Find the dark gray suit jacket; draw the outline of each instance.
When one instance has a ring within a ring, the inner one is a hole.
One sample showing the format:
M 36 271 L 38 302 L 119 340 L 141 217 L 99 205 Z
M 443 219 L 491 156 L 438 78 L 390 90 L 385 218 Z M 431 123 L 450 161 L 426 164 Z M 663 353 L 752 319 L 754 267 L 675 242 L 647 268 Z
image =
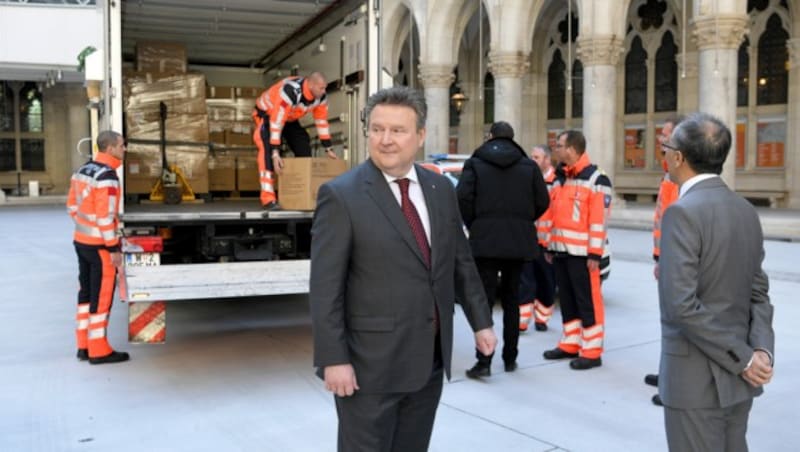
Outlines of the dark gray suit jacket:
M 430 217 L 431 269 L 427 268 L 408 224 L 382 173 L 370 160 L 320 187 L 312 230 L 310 298 L 314 340 L 314 362 L 319 374 L 325 366 L 347 363 L 353 364 L 361 392 L 365 393 L 412 392 L 421 388 L 430 378 L 433 366 L 435 338 L 434 305 L 438 308 L 443 364 L 449 379 L 452 344 L 454 301 L 458 298 L 474 332 L 492 326 L 491 314 L 463 229 L 453 186 L 446 178 L 415 166 Z
M 663 219 L 661 246 L 659 288 L 662 331 L 662 348 L 659 378 L 659 392 L 665 405 L 677 409 L 723 408 L 748 400 L 760 394 L 762 389 L 752 387 L 740 376 L 756 348 L 774 352 L 773 311 L 768 294 L 768 279 L 761 266 L 764 255 L 762 231 L 758 215 L 748 202 L 731 191 L 720 178 L 716 177 L 698 183 L 666 210 Z

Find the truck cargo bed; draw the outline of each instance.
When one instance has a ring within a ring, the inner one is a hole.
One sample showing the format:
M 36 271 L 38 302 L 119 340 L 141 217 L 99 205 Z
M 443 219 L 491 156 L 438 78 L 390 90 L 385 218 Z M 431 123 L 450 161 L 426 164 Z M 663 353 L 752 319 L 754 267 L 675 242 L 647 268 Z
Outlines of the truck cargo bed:
M 251 199 L 249 200 L 223 200 L 205 203 L 183 203 L 175 205 L 168 205 L 157 203 L 125 204 L 125 211 L 121 216 L 121 220 L 127 224 L 135 224 L 159 222 L 173 222 L 178 223 L 185 222 L 194 223 L 208 221 L 269 220 L 287 220 L 310 219 L 314 216 L 312 211 L 294 211 L 286 210 L 265 212 L 260 206 L 258 200 Z

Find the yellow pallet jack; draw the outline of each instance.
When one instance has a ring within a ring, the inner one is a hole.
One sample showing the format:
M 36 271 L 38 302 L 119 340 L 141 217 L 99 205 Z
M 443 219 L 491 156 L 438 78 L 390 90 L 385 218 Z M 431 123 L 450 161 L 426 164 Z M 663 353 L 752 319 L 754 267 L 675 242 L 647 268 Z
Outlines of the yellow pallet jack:
M 161 177 L 157 180 L 150 193 L 149 198 L 151 202 L 163 202 L 164 204 L 173 205 L 183 202 L 190 202 L 195 200 L 196 196 L 182 170 L 176 164 L 168 164 L 166 149 L 166 127 L 167 107 L 164 102 L 160 102 L 159 109 L 160 107 L 160 147 L 162 158 L 162 172 Z

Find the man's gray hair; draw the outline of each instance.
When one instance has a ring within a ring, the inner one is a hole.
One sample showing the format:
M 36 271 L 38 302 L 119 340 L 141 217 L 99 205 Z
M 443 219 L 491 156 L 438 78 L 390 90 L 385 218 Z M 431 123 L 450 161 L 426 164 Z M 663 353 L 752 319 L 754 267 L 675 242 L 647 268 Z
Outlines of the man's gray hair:
M 692 169 L 698 174 L 707 173 L 720 174 L 731 147 L 731 133 L 727 126 L 718 118 L 707 113 L 699 112 L 687 116 L 672 133 L 671 144 L 681 152 Z
M 365 115 L 367 122 L 367 126 L 369 126 L 369 120 L 372 110 L 379 105 L 392 105 L 410 107 L 416 114 L 416 125 L 418 130 L 423 129 L 425 126 L 427 115 L 427 105 L 424 97 L 420 91 L 403 86 L 398 86 L 380 90 L 369 97 L 365 109 Z
M 538 144 L 533 146 L 533 149 L 539 149 L 543 151 L 548 157 L 552 155 L 552 151 L 548 144 Z
M 100 132 L 97 137 L 97 146 L 99 151 L 104 152 L 110 147 L 116 145 L 118 141 L 122 136 L 122 135 L 116 132 L 110 130 L 106 130 Z

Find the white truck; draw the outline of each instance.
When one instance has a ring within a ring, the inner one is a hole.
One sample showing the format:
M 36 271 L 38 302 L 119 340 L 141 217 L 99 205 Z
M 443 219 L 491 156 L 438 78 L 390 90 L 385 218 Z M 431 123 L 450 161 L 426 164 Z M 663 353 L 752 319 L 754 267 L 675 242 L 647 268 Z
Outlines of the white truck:
M 134 342 L 160 342 L 165 339 L 166 302 L 174 301 L 307 293 L 309 277 L 310 231 L 313 213 L 308 211 L 262 211 L 257 198 L 242 200 L 216 200 L 199 203 L 131 203 L 129 198 L 122 208 L 124 267 L 119 279 L 120 297 L 129 305 L 129 339 Z M 208 81 L 220 80 L 229 85 L 253 85 L 254 73 L 266 85 L 294 71 L 302 75 L 316 70 L 323 72 L 332 83 L 329 87 L 329 113 L 336 151 L 353 166 L 361 159 L 347 150 L 364 149 L 359 116 L 368 94 L 380 88 L 380 71 L 375 69 L 380 56 L 380 2 L 376 0 L 334 1 L 276 45 L 255 35 L 246 41 L 252 46 L 272 47 L 257 49 L 262 58 L 247 68 L 230 66 L 231 52 L 220 52 L 218 65 L 206 55 L 199 57 L 203 65 L 193 65 L 192 44 L 187 42 L 189 70 L 206 73 Z M 151 40 L 169 36 L 175 24 L 166 23 L 155 8 L 151 14 L 142 14 L 143 2 L 109 2 L 104 12 L 106 16 L 106 51 L 98 52 L 91 60 L 102 58 L 101 83 L 103 99 L 96 103 L 111 129 L 122 130 L 123 117 L 122 86 L 123 50 L 132 40 L 124 34 L 143 30 Z M 186 26 L 197 30 L 196 41 L 205 41 L 209 33 L 194 25 L 208 20 L 207 2 L 165 0 L 157 6 L 174 15 L 185 16 Z M 246 14 L 253 1 L 228 0 L 222 9 L 223 14 Z M 309 8 L 309 2 L 297 2 L 297 7 Z M 92 72 L 87 59 L 87 81 Z M 98 128 L 96 111 L 92 127 Z

